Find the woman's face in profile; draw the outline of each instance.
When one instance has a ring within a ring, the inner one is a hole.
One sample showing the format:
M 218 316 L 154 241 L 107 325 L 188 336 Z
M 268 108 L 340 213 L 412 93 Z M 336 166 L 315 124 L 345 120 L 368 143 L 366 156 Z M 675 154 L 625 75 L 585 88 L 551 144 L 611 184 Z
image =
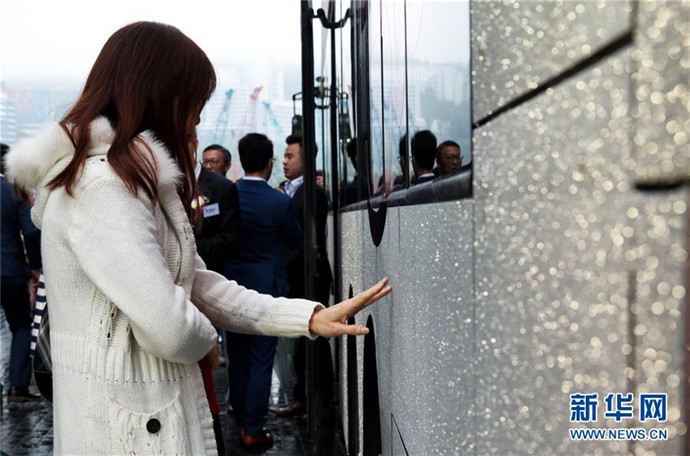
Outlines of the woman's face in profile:
M 189 116 L 185 127 L 188 140 L 188 147 L 191 153 L 195 156 L 198 145 L 198 141 L 196 131 L 196 127 L 200 122 L 200 116 L 201 108 Z
M 200 118 L 201 108 L 200 108 L 190 115 L 187 121 L 186 127 L 186 131 L 187 135 L 191 135 L 196 136 L 196 127 L 200 122 Z

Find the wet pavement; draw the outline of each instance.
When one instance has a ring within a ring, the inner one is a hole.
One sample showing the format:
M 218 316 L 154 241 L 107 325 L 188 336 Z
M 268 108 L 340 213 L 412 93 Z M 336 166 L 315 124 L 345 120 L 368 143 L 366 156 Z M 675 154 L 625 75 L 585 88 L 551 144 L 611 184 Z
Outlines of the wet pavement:
M 53 428 L 52 405 L 46 401 L 36 402 L 8 402 L 6 392 L 2 396 L 3 406 L 3 413 L 0 424 L 0 455 L 5 456 L 46 456 L 52 454 L 53 442 Z
M 274 445 L 268 449 L 246 450 L 239 441 L 237 427 L 231 414 L 221 413 L 221 419 L 225 440 L 226 455 L 230 455 L 303 456 L 346 456 L 343 433 L 337 413 L 331 418 L 323 420 L 315 436 L 308 438 L 306 424 L 295 417 L 277 417 L 269 412 L 265 428 L 273 433 L 274 439 Z M 214 379 L 218 397 L 221 402 L 222 410 L 226 411 L 225 396 L 225 389 L 226 379 L 223 368 L 215 370 Z M 279 382 L 274 372 L 271 399 L 271 406 L 286 406 L 283 402 L 279 402 Z
M 291 456 L 345 456 L 343 434 L 337 418 L 328 419 L 323 421 L 316 435 L 312 438 L 307 437 L 306 424 L 302 423 L 296 418 L 279 418 L 269 413 L 266 428 L 273 433 L 275 441 L 272 447 L 254 450 L 244 449 L 237 436 L 237 427 L 232 416 L 221 413 L 221 420 L 225 437 L 226 455 L 238 456 L 242 455 Z M 53 440 L 52 407 L 48 401 L 19 403 L 7 403 L 6 390 L 3 396 L 3 415 L 0 421 L 0 456 L 47 456 L 52 455 Z M 218 396 L 222 406 L 222 411 L 226 411 L 225 394 L 226 381 L 225 371 L 222 367 L 213 373 Z M 274 379 L 271 398 L 272 406 L 278 405 L 279 392 L 277 379 L 274 374 Z

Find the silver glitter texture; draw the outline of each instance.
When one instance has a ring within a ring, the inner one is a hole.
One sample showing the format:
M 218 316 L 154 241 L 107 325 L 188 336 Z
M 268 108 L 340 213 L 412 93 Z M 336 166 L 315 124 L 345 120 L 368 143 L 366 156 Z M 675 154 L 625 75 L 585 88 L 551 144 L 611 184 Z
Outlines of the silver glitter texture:
M 672 182 L 690 177 L 690 57 L 690 0 L 674 1 L 640 1 L 638 15 L 639 29 L 635 36 L 635 50 L 632 55 L 637 67 L 633 76 L 636 105 L 632 112 L 635 123 L 633 140 L 635 147 L 637 163 L 635 170 L 637 180 L 650 184 Z
M 473 104 L 476 121 L 577 64 L 632 29 L 634 41 L 474 131 L 474 197 L 469 200 L 390 209 L 381 247 L 372 246 L 366 212 L 344 214 L 343 289 L 352 281 L 356 293 L 388 274 L 394 287 L 393 295 L 357 317 L 360 325 L 373 318 L 376 334 L 383 453 L 399 454 L 403 443 L 410 454 L 533 454 L 652 455 L 682 454 L 687 431 L 685 348 L 687 306 L 688 186 L 651 192 L 638 191 L 634 185 L 676 182 L 690 176 L 688 73 L 690 68 L 689 1 L 516 1 L 472 2 Z M 668 394 L 668 423 L 641 423 L 636 419 L 617 424 L 600 416 L 598 422 L 579 426 L 569 422 L 569 393 L 599 393 L 600 401 L 611 392 L 664 392 Z M 569 427 L 662 427 L 670 431 L 667 442 L 570 441 Z M 360 413 L 364 410 L 362 391 L 364 338 L 358 340 L 358 385 Z M 364 430 L 361 415 L 358 423 L 360 446 Z
M 648 429 L 663 427 L 668 430 L 668 441 L 638 441 L 632 445 L 633 455 L 648 456 L 682 454 L 687 426 L 687 411 L 684 405 L 683 389 L 687 386 L 687 374 L 684 368 L 685 357 L 683 348 L 686 341 L 687 290 L 685 265 L 687 260 L 687 231 L 689 190 L 683 189 L 665 193 L 638 194 L 635 205 L 628 209 L 627 214 L 635 230 L 633 238 L 635 246 L 625 254 L 630 266 L 630 281 L 634 289 L 634 301 L 629 309 L 633 344 L 625 347 L 625 352 L 631 354 L 633 365 L 625 371 L 638 396 L 642 393 L 666 393 L 668 397 L 668 422 L 661 424 L 651 420 L 639 426 Z
M 592 54 L 630 28 L 632 20 L 630 2 L 619 0 L 606 1 L 602 0 L 553 0 L 545 1 L 523 0 L 471 1 L 472 29 L 473 116 L 475 122 L 521 95 L 534 89 L 584 58 Z
M 610 392 L 625 392 L 628 384 L 624 375 L 628 360 L 622 350 L 631 343 L 628 331 L 628 266 L 625 254 L 634 231 L 625 211 L 633 204 L 626 163 L 628 159 L 630 51 L 622 51 L 475 131 L 475 185 L 477 237 L 476 263 L 477 311 L 476 418 L 477 454 L 540 454 L 625 454 L 626 442 L 571 441 L 568 434 L 569 422 L 569 394 L 597 392 L 602 399 Z
M 471 432 L 474 377 L 472 373 L 474 304 L 473 295 L 472 217 L 473 205 L 470 200 L 456 202 L 389 209 L 383 241 L 377 249 L 371 245 L 365 212 L 363 264 L 363 272 L 350 267 L 343 283 L 357 280 L 363 275 L 364 287 L 374 283 L 387 274 L 395 290 L 391 297 L 360 313 L 357 317 L 358 324 L 365 324 L 371 316 L 375 326 L 379 394 L 381 411 L 382 447 L 387 450 L 401 445 L 398 429 L 409 454 L 467 454 L 474 450 L 474 436 Z M 363 358 L 365 338 L 358 338 L 358 371 L 360 398 L 363 391 Z M 356 235 L 348 233 L 347 238 L 358 246 L 362 245 Z M 346 214 L 349 223 L 356 217 Z M 360 401 L 360 411 L 368 405 Z M 364 432 L 363 426 L 360 431 L 360 443 Z M 340 355 L 343 365 L 347 355 Z M 347 379 L 345 372 L 340 381 Z

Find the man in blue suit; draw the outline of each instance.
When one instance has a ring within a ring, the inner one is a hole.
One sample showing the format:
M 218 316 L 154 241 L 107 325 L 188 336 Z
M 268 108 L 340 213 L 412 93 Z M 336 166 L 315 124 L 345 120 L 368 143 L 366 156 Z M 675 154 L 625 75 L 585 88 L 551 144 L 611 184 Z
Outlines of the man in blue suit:
M 29 356 L 31 337 L 32 310 L 30 305 L 28 284 L 30 278 L 37 280 L 41 266 L 40 247 L 40 232 L 32 222 L 30 216 L 30 209 L 13 184 L 4 178 L 4 157 L 9 150 L 8 145 L 0 144 L 2 150 L 1 199 L 1 268 L 1 302 L 12 336 L 10 359 L 10 388 L 8 400 L 13 401 L 38 401 L 42 397 L 29 392 L 29 386 L 32 370 Z
M 285 253 L 301 248 L 302 232 L 297 221 L 288 196 L 270 187 L 267 182 L 273 167 L 273 144 L 264 134 L 250 133 L 240 140 L 238 146 L 241 164 L 245 172 L 245 177 L 237 183 L 240 203 L 240 224 L 239 247 L 226 264 L 226 275 L 245 287 L 274 296 L 287 296 L 288 284 L 285 267 Z M 247 447 L 270 445 L 273 441 L 272 434 L 264 429 L 270 393 L 272 367 L 277 341 L 276 337 L 246 335 L 228 332 L 228 363 L 230 399 L 243 443 Z

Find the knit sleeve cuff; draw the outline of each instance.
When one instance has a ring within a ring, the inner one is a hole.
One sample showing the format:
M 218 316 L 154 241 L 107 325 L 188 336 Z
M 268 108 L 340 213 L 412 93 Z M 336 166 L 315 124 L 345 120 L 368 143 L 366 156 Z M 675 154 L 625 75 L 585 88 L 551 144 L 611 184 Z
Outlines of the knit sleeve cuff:
M 322 304 L 304 299 L 298 299 L 276 298 L 275 304 L 271 311 L 271 317 L 258 324 L 258 328 L 262 333 L 269 334 L 280 337 L 289 337 L 304 336 L 313 340 L 319 336 L 310 332 L 309 327 L 309 323 L 312 316 L 317 308 L 325 308 Z

